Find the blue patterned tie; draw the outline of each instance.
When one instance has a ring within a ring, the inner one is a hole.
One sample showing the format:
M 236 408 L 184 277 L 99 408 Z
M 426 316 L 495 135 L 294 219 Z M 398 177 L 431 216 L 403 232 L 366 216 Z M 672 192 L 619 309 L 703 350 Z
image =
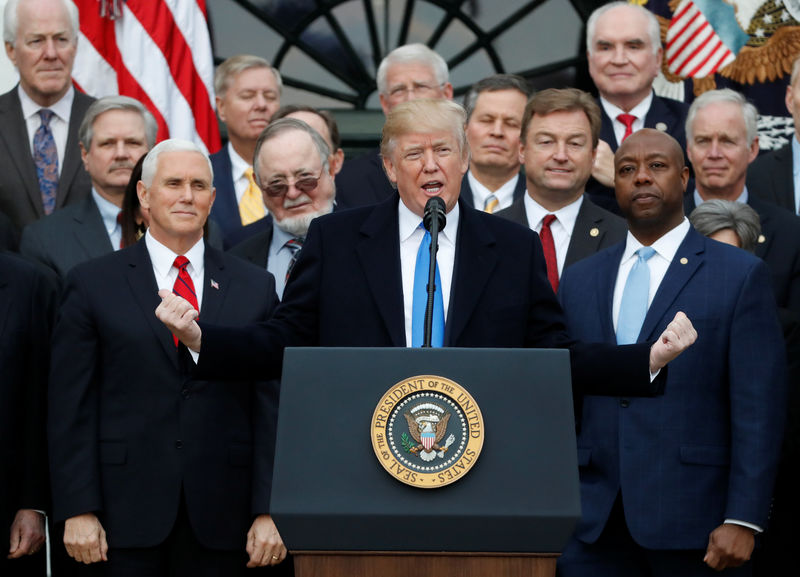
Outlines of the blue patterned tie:
M 45 214 L 51 214 L 55 207 L 59 176 L 58 171 L 58 155 L 53 135 L 49 124 L 54 114 L 52 110 L 42 108 L 39 112 L 41 123 L 34 136 L 34 160 Z
M 635 252 L 639 256 L 630 271 L 624 288 L 619 312 L 616 335 L 618 345 L 636 343 L 648 309 L 648 304 L 650 277 L 650 271 L 647 261 L 656 253 L 652 247 L 642 247 Z
M 424 324 L 427 301 L 427 285 L 430 263 L 430 250 L 431 238 L 429 232 L 426 230 L 417 254 L 414 281 L 412 308 L 412 347 L 422 347 L 424 340 Z M 442 290 L 438 264 L 436 264 L 435 279 L 436 288 L 434 296 L 433 318 L 431 336 L 431 347 L 443 347 L 444 321 Z
M 284 246 L 286 246 L 291 252 L 291 258 L 285 274 L 285 282 L 287 282 L 296 263 L 304 241 L 304 237 L 295 237 L 287 241 Z

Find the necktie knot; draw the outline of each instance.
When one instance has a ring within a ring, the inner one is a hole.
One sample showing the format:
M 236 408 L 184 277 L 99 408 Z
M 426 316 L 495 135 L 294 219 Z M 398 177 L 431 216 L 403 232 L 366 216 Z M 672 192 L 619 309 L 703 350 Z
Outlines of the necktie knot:
M 243 172 L 248 182 L 239 202 L 239 210 L 241 222 L 245 226 L 262 218 L 266 215 L 266 210 L 264 206 L 262 194 L 260 189 L 255 181 L 253 168 L 249 167 Z
M 284 246 L 285 246 L 294 254 L 302 248 L 304 241 L 304 237 L 294 237 L 294 238 L 287 240 Z
M 488 196 L 484 203 L 484 211 L 491 214 L 496 208 L 499 203 L 499 199 L 493 194 Z
M 655 254 L 655 250 L 649 246 L 644 246 L 640 248 L 636 251 L 638 256 L 639 260 L 647 261 Z
M 49 109 L 40 109 L 38 113 L 40 117 L 42 125 L 49 128 L 49 124 L 54 115 L 53 111 Z
M 556 215 L 552 214 L 547 214 L 543 219 L 543 226 L 548 227 L 557 219 Z
M 176 257 L 174 261 L 173 266 L 177 268 L 181 271 L 185 271 L 187 266 L 188 266 L 189 262 L 188 258 L 182 255 Z
M 617 120 L 621 122 L 625 127 L 625 132 L 622 139 L 624 141 L 627 137 L 631 135 L 633 131 L 633 124 L 637 119 L 637 117 L 633 115 L 625 113 L 617 115 Z

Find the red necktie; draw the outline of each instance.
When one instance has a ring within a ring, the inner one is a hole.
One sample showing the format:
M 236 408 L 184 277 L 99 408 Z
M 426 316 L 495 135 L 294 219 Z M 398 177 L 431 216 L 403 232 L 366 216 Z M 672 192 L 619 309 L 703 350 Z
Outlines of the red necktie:
M 623 141 L 629 136 L 633 133 L 633 123 L 637 120 L 636 116 L 629 114 L 624 113 L 618 115 L 617 119 L 625 125 L 625 132 L 623 136 L 622 141 Z
M 559 283 L 558 268 L 554 240 L 550 226 L 552 222 L 556 220 L 556 216 L 552 214 L 547 214 L 543 220 L 541 230 L 539 234 L 543 250 L 547 268 L 547 275 L 554 292 L 557 292 Z
M 199 311 L 195 289 L 193 282 L 187 270 L 189 260 L 184 256 L 177 256 L 172 266 L 178 268 L 178 276 L 173 286 L 173 293 L 187 300 L 195 309 Z M 178 339 L 173 334 L 173 338 L 176 348 L 178 345 Z

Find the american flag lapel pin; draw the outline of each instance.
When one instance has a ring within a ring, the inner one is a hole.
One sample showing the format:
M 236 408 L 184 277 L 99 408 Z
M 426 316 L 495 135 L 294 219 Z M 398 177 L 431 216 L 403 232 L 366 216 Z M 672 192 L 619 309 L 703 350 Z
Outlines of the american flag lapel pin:
M 211 287 L 217 290 L 219 290 L 219 284 L 213 279 L 211 279 L 210 282 Z

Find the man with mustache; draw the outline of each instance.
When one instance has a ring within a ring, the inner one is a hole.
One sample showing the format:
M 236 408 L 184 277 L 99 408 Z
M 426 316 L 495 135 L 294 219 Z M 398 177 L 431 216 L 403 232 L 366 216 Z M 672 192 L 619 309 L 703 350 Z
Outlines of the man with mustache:
M 71 268 L 80 263 L 119 249 L 121 242 L 121 227 L 118 221 L 124 195 L 134 164 L 155 144 L 157 129 L 156 121 L 143 105 L 134 99 L 123 96 L 109 96 L 94 102 L 87 111 L 78 133 L 83 164 L 90 176 L 92 185 L 91 194 L 81 202 L 58 211 L 52 215 L 28 225 L 23 232 L 20 248 L 22 254 L 46 266 L 62 279 Z

